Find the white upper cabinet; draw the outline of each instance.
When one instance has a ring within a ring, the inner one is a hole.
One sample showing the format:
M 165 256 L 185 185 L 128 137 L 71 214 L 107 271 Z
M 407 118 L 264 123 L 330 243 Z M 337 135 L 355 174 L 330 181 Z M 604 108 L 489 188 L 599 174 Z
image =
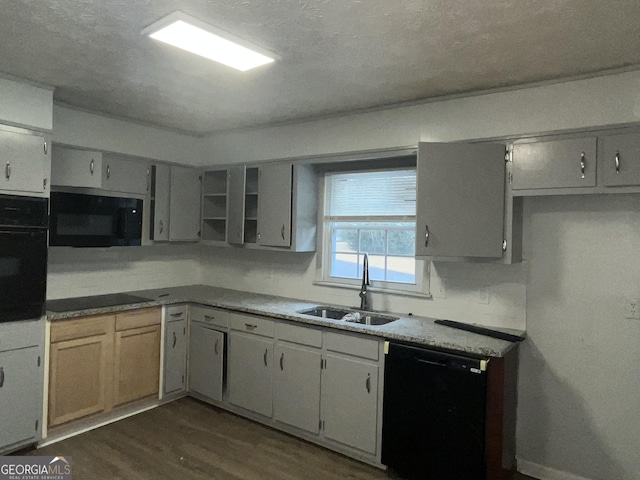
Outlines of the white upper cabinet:
M 42 135 L 18 129 L 0 129 L 0 167 L 1 171 L 0 190 L 5 190 L 14 193 L 20 193 L 47 196 L 49 191 L 50 164 L 49 145 Z
M 602 156 L 600 160 L 602 164 L 603 185 L 608 187 L 615 186 L 636 186 L 640 185 L 640 133 L 629 134 L 613 135 L 602 137 Z
M 133 161 L 109 155 L 104 155 L 102 169 L 102 188 L 110 191 L 143 195 L 146 195 L 150 188 L 151 177 L 150 164 L 146 162 Z
M 258 244 L 262 246 L 291 247 L 292 190 L 293 167 L 291 163 L 267 165 L 259 167 L 258 194 Z
M 169 236 L 169 240 L 174 241 L 200 241 L 201 189 L 200 172 L 195 168 L 171 166 L 171 175 L 170 213 Z
M 466 257 L 501 258 L 503 254 L 504 218 L 505 145 L 481 143 L 476 144 L 420 143 L 418 152 L 417 177 L 416 256 L 439 260 L 456 259 Z
M 169 241 L 170 213 L 171 175 L 171 166 L 159 164 L 152 167 L 151 210 L 151 239 L 155 241 Z

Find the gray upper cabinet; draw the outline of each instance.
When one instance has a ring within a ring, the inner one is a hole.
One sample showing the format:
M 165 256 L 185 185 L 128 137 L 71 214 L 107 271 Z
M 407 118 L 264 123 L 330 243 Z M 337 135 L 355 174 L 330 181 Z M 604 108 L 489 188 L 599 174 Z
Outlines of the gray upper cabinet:
M 258 244 L 264 246 L 291 247 L 292 189 L 293 167 L 290 163 L 259 166 L 258 197 Z
M 501 258 L 503 254 L 504 224 L 505 145 L 483 143 L 473 144 L 419 143 L 417 177 L 416 256 L 440 260 L 454 259 L 466 257 Z
M 102 188 L 110 191 L 135 194 L 144 195 L 150 190 L 150 181 L 151 167 L 148 163 L 124 159 L 109 155 L 103 155 L 103 179 L 102 177 L 103 186 Z
M 228 222 L 227 242 L 231 244 L 242 245 L 244 242 L 245 228 L 245 209 L 246 187 L 246 165 L 242 165 L 233 167 L 228 170 Z
M 613 135 L 602 137 L 602 156 L 599 160 L 602 164 L 602 168 L 603 184 L 608 187 L 615 186 L 636 186 L 640 185 L 640 133 L 631 134 Z
M 13 192 L 23 192 L 42 196 L 47 194 L 49 189 L 50 165 L 49 146 L 45 139 L 42 135 L 16 129 L 12 130 L 0 129 L 0 165 L 1 171 L 0 190 L 5 190 Z
M 151 239 L 155 241 L 169 241 L 170 213 L 171 175 L 171 166 L 159 164 L 152 167 L 151 184 L 152 184 L 151 193 Z
M 512 190 L 560 188 L 594 187 L 596 183 L 596 137 L 546 141 L 530 143 L 517 143 L 513 145 L 512 160 Z
M 151 164 L 143 161 L 132 160 L 118 156 L 99 152 L 83 150 L 54 145 L 52 161 L 52 185 L 57 186 L 89 188 L 96 188 L 114 192 L 141 195 L 145 195 L 149 192 L 151 180 Z
M 201 188 L 200 175 L 199 171 L 193 168 L 171 166 L 171 182 L 169 239 L 172 241 L 199 241 L 200 237 L 200 214 Z

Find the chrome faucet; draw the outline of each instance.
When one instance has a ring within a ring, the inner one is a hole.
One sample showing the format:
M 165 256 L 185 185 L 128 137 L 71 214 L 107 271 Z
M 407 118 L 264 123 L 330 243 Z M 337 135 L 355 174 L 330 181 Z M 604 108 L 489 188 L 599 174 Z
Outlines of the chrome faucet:
M 369 304 L 368 291 L 367 287 L 370 286 L 369 275 L 368 256 L 365 252 L 363 260 L 363 272 L 362 283 L 359 295 L 361 299 L 360 306 L 360 310 L 369 310 Z

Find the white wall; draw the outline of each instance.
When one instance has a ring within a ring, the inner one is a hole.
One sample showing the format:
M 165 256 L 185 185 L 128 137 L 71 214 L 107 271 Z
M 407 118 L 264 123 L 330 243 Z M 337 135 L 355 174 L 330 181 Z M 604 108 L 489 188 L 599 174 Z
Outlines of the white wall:
M 132 291 L 146 289 L 197 284 L 201 282 L 202 272 L 199 257 L 199 247 L 191 245 L 169 246 L 156 246 L 105 248 L 77 248 L 55 247 L 49 249 L 47 289 L 47 298 L 52 299 Z
M 606 195 L 526 199 L 526 255 L 530 260 L 530 277 L 527 294 L 527 341 L 523 343 L 521 353 L 518 422 L 518 456 L 529 469 L 527 473 L 549 475 L 541 478 L 568 478 L 564 472 L 599 480 L 639 480 L 640 475 L 640 320 L 624 319 L 624 305 L 628 299 L 640 299 L 640 195 Z
M 293 125 L 234 132 L 223 132 L 209 137 L 210 163 L 219 164 L 386 148 L 413 145 L 420 141 L 450 141 L 529 134 L 558 130 L 640 122 L 640 71 L 589 79 L 455 99 L 325 120 L 320 120 Z
M 178 133 L 158 128 L 151 127 L 59 106 L 54 104 L 53 111 L 53 142 L 74 146 L 147 158 L 190 165 L 197 165 L 206 163 L 206 157 L 204 151 L 204 142 L 202 138 Z
M 32 128 L 38 130 L 52 130 L 53 89 L 43 88 L 5 78 L 0 78 L 0 123 L 8 124 L 19 127 Z

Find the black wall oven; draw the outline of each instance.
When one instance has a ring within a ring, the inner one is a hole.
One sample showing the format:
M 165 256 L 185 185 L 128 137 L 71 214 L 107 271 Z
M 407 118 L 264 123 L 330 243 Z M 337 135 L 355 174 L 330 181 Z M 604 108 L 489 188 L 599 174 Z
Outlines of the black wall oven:
M 46 296 L 48 199 L 43 198 L 0 195 L 0 322 L 34 319 L 40 318 L 44 313 Z
M 49 246 L 97 247 L 141 245 L 143 201 L 139 199 L 103 196 L 61 192 L 51 192 L 51 218 Z

